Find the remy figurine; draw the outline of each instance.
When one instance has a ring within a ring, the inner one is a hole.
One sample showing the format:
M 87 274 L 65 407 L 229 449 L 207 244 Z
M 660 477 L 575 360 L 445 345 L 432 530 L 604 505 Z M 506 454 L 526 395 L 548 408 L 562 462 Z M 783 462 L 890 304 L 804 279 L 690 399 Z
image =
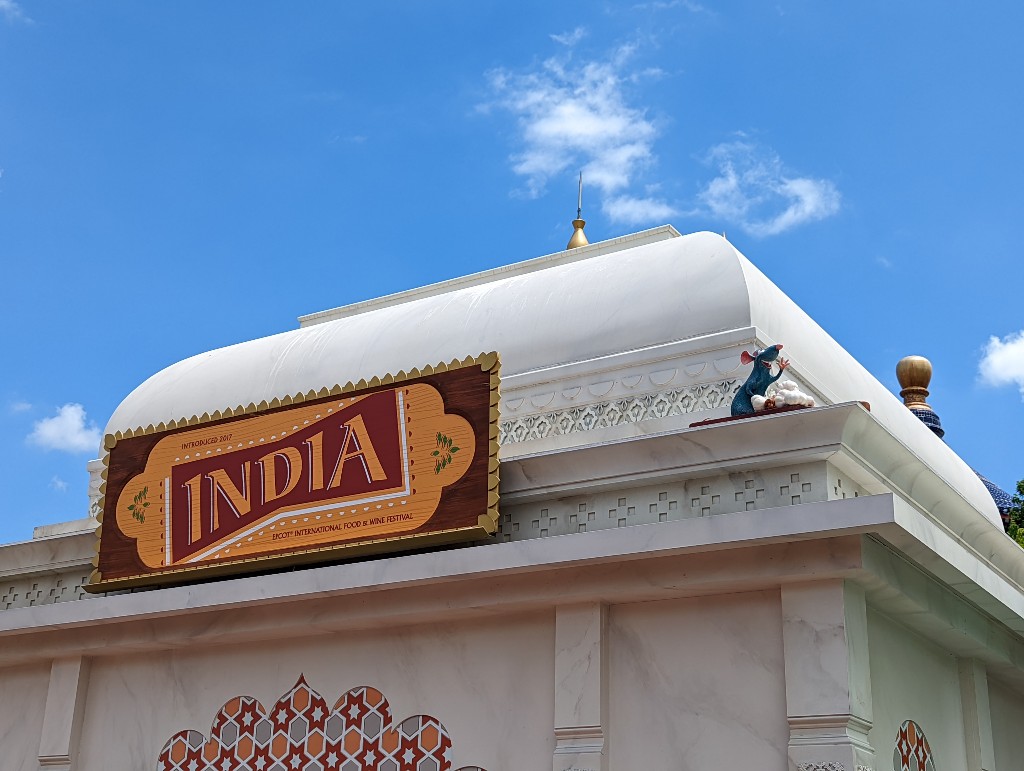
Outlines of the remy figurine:
M 751 399 L 755 395 L 764 397 L 769 386 L 780 378 L 784 370 L 789 364 L 788 360 L 778 357 L 782 347 L 782 343 L 757 351 L 752 355 L 744 350 L 741 355 L 741 361 L 744 365 L 753 362 L 753 369 L 746 381 L 738 391 L 732 403 L 731 412 L 733 416 L 749 415 L 756 412 Z M 779 366 L 779 373 L 771 375 L 771 365 L 777 358 Z

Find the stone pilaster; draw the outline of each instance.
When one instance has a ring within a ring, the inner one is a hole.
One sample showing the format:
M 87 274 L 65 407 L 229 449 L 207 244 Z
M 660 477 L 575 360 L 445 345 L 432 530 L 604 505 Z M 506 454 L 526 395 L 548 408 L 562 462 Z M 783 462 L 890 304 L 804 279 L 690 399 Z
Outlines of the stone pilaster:
M 995 771 L 994 749 L 987 675 L 985 664 L 975 659 L 958 659 L 958 668 L 967 758 L 967 771 Z
M 863 589 L 840 579 L 782 587 L 783 634 L 786 675 L 787 714 L 790 729 L 789 752 L 791 767 L 800 771 L 874 771 L 876 766 L 875 752 L 867 737 L 872 724 L 871 692 L 868 651 L 866 606 Z
M 77 657 L 55 659 L 52 663 L 41 733 L 38 760 L 40 766 L 57 771 L 73 771 L 83 716 L 88 681 L 89 659 Z
M 554 732 L 556 741 L 553 758 L 553 771 L 607 771 L 607 699 L 608 677 L 606 632 L 607 606 L 597 603 L 556 607 L 555 625 L 555 665 Z

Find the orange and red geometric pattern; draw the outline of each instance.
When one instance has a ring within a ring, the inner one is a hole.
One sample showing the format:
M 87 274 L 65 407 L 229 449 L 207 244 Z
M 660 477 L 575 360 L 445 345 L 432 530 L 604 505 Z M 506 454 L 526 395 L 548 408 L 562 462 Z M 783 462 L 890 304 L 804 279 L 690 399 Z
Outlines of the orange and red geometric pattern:
M 913 721 L 904 721 L 899 729 L 893 756 L 894 771 L 935 771 L 934 762 L 931 749 L 926 737 L 918 724 Z
M 160 752 L 156 771 L 452 771 L 451 739 L 441 722 L 427 714 L 410 717 L 394 727 L 389 703 L 378 690 L 368 687 L 354 688 L 343 695 L 332 707 L 300 677 L 294 687 L 280 699 L 268 713 L 256 699 L 242 695 L 229 700 L 216 714 L 208 741 L 199 731 L 183 730 L 171 737 Z M 477 767 L 467 766 L 458 771 L 484 771 Z

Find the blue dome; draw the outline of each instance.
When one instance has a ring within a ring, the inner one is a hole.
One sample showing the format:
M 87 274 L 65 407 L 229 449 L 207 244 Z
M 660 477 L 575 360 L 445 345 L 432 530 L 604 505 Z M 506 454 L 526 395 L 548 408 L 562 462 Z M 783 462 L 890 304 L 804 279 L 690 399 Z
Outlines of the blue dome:
M 1013 503 L 1012 496 L 982 475 L 976 471 L 975 472 L 988 490 L 1001 514 L 1005 515 L 1008 510 L 1012 507 Z
M 927 409 L 911 409 L 910 411 L 917 417 L 940 438 L 944 437 L 945 432 L 942 427 L 940 418 L 933 410 Z
M 1008 523 L 1008 517 L 1007 513 L 1013 505 L 1013 500 L 1011 495 L 986 478 L 974 469 L 974 472 L 983 483 L 991 496 L 1003 520 L 1004 528 Z M 910 408 L 911 412 L 925 425 L 941 439 L 943 438 L 945 433 L 938 415 L 931 409 Z

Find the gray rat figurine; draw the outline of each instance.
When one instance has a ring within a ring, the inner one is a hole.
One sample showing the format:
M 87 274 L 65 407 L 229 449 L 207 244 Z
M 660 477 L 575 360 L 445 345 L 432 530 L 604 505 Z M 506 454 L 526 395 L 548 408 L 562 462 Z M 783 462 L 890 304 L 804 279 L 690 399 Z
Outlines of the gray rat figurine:
M 753 369 L 746 381 L 738 391 L 731 405 L 731 415 L 736 416 L 749 415 L 755 412 L 752 400 L 753 395 L 765 396 L 768 386 L 777 381 L 789 363 L 788 360 L 778 357 L 783 344 L 777 344 L 751 354 L 743 350 L 740 358 L 743 364 L 754 363 Z M 779 366 L 779 373 L 771 375 L 771 365 L 777 358 Z

